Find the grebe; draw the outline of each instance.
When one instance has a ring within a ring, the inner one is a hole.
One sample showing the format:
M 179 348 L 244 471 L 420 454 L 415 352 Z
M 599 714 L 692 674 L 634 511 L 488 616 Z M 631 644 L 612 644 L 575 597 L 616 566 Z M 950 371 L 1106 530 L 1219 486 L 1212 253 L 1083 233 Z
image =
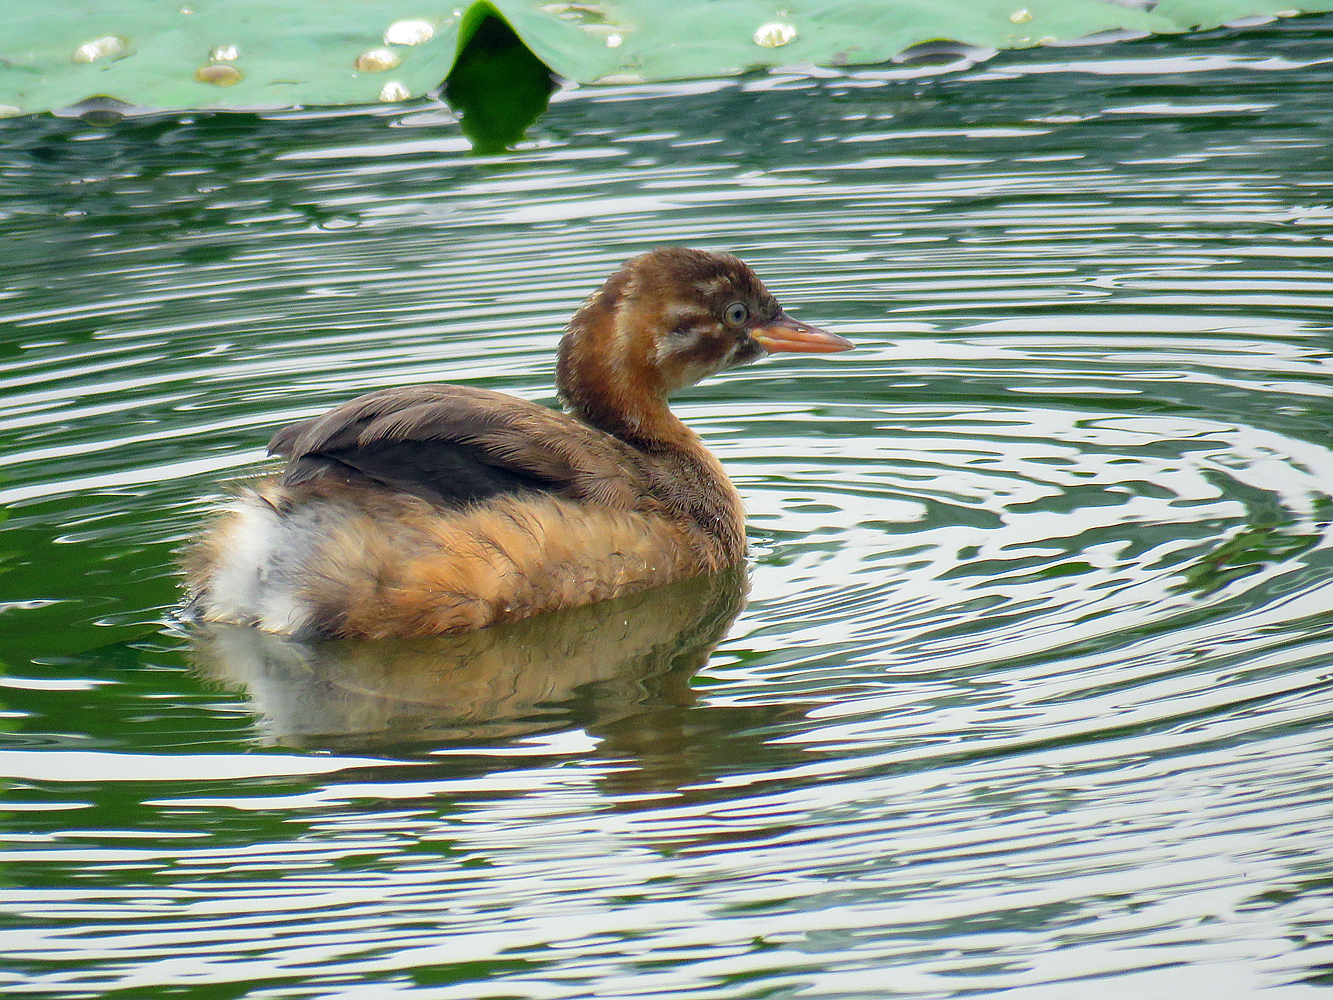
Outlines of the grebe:
M 206 621 L 242 624 L 288 635 L 378 638 L 460 632 L 625 595 L 739 564 L 746 552 L 742 501 L 717 460 L 669 409 L 666 397 L 712 374 L 778 352 L 824 353 L 851 349 L 846 339 L 790 318 L 750 268 L 730 254 L 667 247 L 630 259 L 578 310 L 560 343 L 555 382 L 568 414 L 504 394 L 464 385 L 420 385 L 375 391 L 277 431 L 268 450 L 289 460 L 283 474 L 242 492 L 185 557 L 189 613 Z

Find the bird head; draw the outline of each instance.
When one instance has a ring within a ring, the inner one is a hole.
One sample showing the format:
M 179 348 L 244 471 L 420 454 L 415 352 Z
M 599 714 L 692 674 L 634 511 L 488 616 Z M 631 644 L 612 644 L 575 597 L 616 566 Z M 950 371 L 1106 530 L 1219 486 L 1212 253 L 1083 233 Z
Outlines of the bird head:
M 596 424 L 600 410 L 631 411 L 636 398 L 660 400 L 711 375 L 779 352 L 824 353 L 849 350 L 854 346 L 842 337 L 791 318 L 750 267 L 733 255 L 682 248 L 662 248 L 630 259 L 585 303 L 572 320 L 561 343 L 557 372 L 557 386 L 570 408 Z

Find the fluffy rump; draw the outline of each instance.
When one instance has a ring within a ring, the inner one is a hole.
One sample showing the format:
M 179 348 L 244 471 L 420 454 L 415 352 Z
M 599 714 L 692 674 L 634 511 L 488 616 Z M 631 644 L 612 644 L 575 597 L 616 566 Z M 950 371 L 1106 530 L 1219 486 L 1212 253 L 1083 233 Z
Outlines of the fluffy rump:
M 316 483 L 294 486 L 270 483 L 237 496 L 186 558 L 189 611 L 205 620 L 250 625 L 281 634 L 380 637 L 459 632 L 624 595 L 722 567 L 715 548 L 702 536 L 664 517 L 575 502 L 552 496 L 502 497 L 461 510 L 448 510 L 410 495 L 346 484 Z

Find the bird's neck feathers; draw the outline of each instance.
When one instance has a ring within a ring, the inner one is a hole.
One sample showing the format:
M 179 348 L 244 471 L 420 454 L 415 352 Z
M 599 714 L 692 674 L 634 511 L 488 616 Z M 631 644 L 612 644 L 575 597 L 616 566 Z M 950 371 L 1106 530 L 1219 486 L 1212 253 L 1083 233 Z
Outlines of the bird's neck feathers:
M 661 303 L 651 289 L 641 288 L 629 268 L 623 268 L 577 310 L 559 346 L 556 386 L 568 410 L 585 422 L 646 451 L 699 446 L 697 437 L 669 410 L 661 373 L 656 364 L 656 333 L 661 321 Z
M 729 563 L 742 558 L 745 550 L 742 502 L 717 459 L 707 449 L 700 438 L 670 411 L 666 396 L 671 390 L 658 364 L 658 336 L 668 302 L 663 289 L 639 287 L 630 268 L 623 268 L 582 306 L 570 323 L 559 347 L 556 383 L 562 400 L 573 415 L 652 457 L 645 470 L 651 494 L 716 540 Z

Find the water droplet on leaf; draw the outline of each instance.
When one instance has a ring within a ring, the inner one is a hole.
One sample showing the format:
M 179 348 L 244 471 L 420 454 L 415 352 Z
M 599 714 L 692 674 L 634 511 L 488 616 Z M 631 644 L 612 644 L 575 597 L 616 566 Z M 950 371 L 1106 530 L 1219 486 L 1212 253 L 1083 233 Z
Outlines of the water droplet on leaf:
M 226 64 L 215 63 L 198 68 L 194 75 L 195 79 L 199 82 L 222 87 L 230 87 L 241 81 L 243 77 L 242 73 L 234 67 Z
M 127 43 L 125 39 L 109 35 L 100 37 L 85 43 L 76 48 L 72 56 L 72 61 L 80 63 L 90 63 L 99 59 L 117 59 L 126 54 Z
M 209 54 L 209 60 L 216 62 L 230 62 L 239 59 L 239 51 L 237 46 L 233 45 L 221 45 L 213 48 Z
M 394 22 L 384 33 L 384 41 L 386 45 L 394 44 L 412 46 L 429 41 L 435 33 L 434 27 L 428 21 L 413 19 Z
M 787 44 L 795 38 L 798 33 L 796 28 L 790 24 L 774 21 L 760 26 L 755 32 L 753 40 L 756 45 L 766 48 L 776 48 Z
M 392 80 L 385 83 L 379 94 L 379 100 L 386 103 L 392 103 L 407 100 L 411 97 L 410 91 L 401 82 Z
M 1021 24 L 1032 20 L 1033 16 L 1029 9 L 1023 8 L 1015 11 L 1009 16 L 1009 20 L 1016 24 Z
M 355 68 L 360 71 L 371 73 L 388 71 L 401 65 L 401 60 L 395 52 L 386 48 L 375 48 L 362 53 L 355 62 Z

